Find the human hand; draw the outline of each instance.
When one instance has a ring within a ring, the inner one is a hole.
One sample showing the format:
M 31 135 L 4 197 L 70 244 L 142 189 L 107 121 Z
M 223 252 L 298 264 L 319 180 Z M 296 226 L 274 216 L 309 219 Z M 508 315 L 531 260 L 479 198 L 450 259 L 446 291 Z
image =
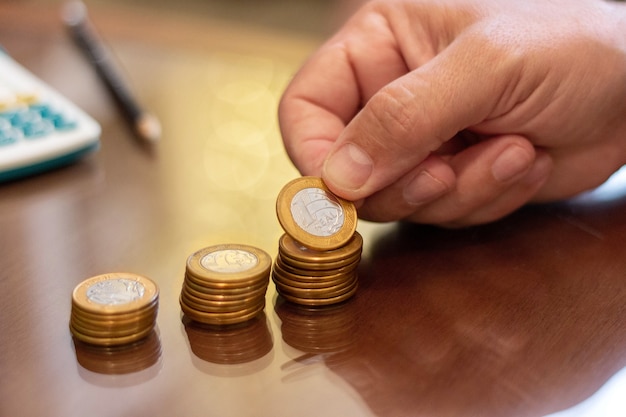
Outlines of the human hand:
M 626 161 L 626 12 L 622 4 L 593 0 L 563 0 L 548 2 L 541 0 L 388 0 L 368 2 L 306 62 L 284 93 L 278 112 L 287 152 L 302 174 L 321 176 L 334 194 L 357 202 L 361 218 L 377 221 L 407 220 L 453 227 L 487 222 L 498 219 L 530 201 L 547 201 L 565 198 L 601 184 Z

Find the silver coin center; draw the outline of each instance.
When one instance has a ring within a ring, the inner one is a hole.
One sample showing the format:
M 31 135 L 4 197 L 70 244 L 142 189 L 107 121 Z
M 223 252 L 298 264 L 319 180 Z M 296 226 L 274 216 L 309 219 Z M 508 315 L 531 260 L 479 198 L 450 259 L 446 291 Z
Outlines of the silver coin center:
M 343 227 L 345 219 L 344 211 L 341 205 L 335 197 L 331 194 L 322 189 L 316 188 L 305 188 L 296 193 L 292 199 L 290 208 L 291 214 L 296 224 L 306 232 L 312 235 L 320 237 L 325 237 L 330 236 L 336 233 Z
M 218 250 L 203 256 L 200 262 L 203 267 L 208 270 L 223 273 L 234 273 L 243 272 L 253 268 L 258 265 L 259 261 L 256 255 L 248 251 L 237 249 L 226 249 L 224 250 Z
M 122 278 L 120 279 L 112 279 L 98 282 L 92 285 L 87 289 L 86 294 L 88 300 L 95 303 L 105 305 L 116 305 L 125 304 L 141 298 L 145 292 L 144 285 L 137 281 Z

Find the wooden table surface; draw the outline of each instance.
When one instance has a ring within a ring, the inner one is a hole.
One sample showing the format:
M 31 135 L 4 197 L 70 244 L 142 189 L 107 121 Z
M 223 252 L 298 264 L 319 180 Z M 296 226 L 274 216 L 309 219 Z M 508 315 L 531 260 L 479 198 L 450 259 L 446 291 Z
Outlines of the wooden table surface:
M 299 416 L 475 416 L 479 417 L 558 416 L 626 416 L 626 172 L 597 191 L 566 203 L 526 208 L 492 225 L 454 231 L 414 225 L 358 223 L 365 240 L 357 296 L 337 307 L 313 311 L 285 303 L 270 284 L 264 314 L 244 327 L 216 330 L 201 328 L 183 319 L 178 302 L 187 256 L 202 247 L 222 243 L 248 243 L 275 255 L 281 231 L 275 212 L 276 196 L 283 185 L 298 175 L 283 151 L 276 121 L 276 104 L 290 76 L 320 40 L 308 35 L 198 16 L 97 1 L 91 9 L 93 21 L 107 40 L 141 102 L 161 119 L 163 141 L 151 151 L 136 142 L 103 85 L 60 25 L 57 1 L 4 1 L 0 3 L 0 43 L 13 57 L 91 114 L 102 126 L 102 149 L 73 165 L 42 175 L 0 185 L 0 417 L 185 416 Z M 161 288 L 157 332 L 133 350 L 109 351 L 78 346 L 68 330 L 72 289 L 89 276 L 118 271 L 136 272 L 152 278 Z

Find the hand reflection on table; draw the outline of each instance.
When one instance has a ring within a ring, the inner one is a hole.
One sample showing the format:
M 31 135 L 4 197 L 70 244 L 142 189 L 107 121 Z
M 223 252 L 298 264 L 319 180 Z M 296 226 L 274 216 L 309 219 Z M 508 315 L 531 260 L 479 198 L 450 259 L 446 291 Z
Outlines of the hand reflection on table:
M 302 314 L 299 321 L 278 303 L 277 310 L 283 321 L 283 340 L 306 353 L 301 361 L 311 360 L 311 355 L 322 354 L 325 365 L 352 385 L 377 416 L 540 416 L 571 407 L 589 397 L 626 364 L 626 326 L 624 319 L 626 296 L 624 248 L 626 244 L 626 198 L 601 203 L 585 202 L 528 208 L 499 223 L 457 231 L 402 224 L 394 231 L 374 242 L 369 256 L 359 267 L 360 287 L 348 310 L 337 310 L 344 317 L 329 327 L 314 325 L 316 317 Z M 332 323 L 327 314 L 316 319 L 321 323 Z M 319 340 L 337 344 L 324 350 Z M 318 336 L 310 334 L 317 328 Z M 343 337 L 336 331 L 342 328 Z

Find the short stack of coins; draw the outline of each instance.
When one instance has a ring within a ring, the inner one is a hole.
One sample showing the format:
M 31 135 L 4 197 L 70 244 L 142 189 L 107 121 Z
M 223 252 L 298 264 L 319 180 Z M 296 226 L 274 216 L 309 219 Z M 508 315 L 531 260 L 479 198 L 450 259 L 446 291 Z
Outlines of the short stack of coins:
M 183 313 L 190 319 L 197 322 L 212 325 L 228 325 L 240 323 L 250 320 L 263 311 L 265 306 L 265 296 L 269 282 L 271 267 L 271 257 L 266 252 L 253 246 L 237 244 L 226 244 L 207 247 L 194 253 L 187 259 L 186 270 L 180 297 L 180 303 Z
M 363 242 L 361 235 L 356 231 L 357 215 L 353 204 L 332 194 L 320 178 L 312 177 L 302 177 L 288 183 L 279 194 L 277 201 L 277 215 L 280 223 L 286 233 L 280 238 L 278 253 L 273 265 L 272 278 L 279 294 L 289 301 L 300 305 L 313 306 L 331 305 L 347 300 L 355 294 L 358 284 L 357 268 L 360 262 Z
M 77 285 L 72 294 L 72 305 L 70 321 L 70 330 L 74 337 L 84 343 L 101 346 L 116 346 L 130 344 L 148 337 L 155 327 L 158 309 L 159 289 L 153 281 L 146 277 L 132 273 L 109 273 L 90 278 Z

